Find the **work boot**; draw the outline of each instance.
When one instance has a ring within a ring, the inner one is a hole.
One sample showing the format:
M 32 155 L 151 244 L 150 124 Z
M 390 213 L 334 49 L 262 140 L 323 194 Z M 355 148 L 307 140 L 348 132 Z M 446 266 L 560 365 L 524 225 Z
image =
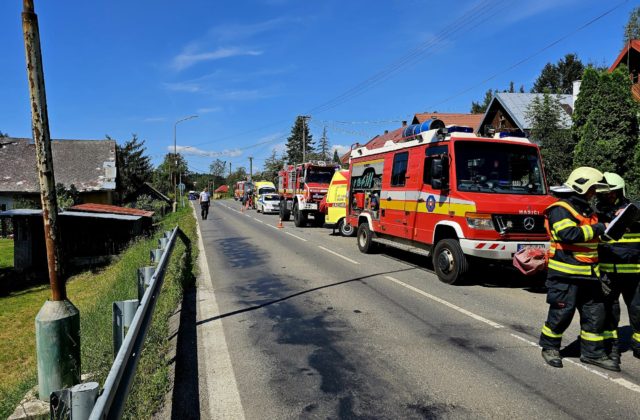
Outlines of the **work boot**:
M 633 349 L 633 356 L 636 358 L 640 359 L 640 349 Z
M 541 353 L 543 358 L 546 362 L 548 364 L 553 367 L 558 368 L 563 368 L 563 363 L 560 354 L 559 350 L 553 349 L 545 349 L 543 348 Z
M 609 358 L 618 364 L 622 363 L 621 362 L 621 357 L 619 349 L 617 346 L 613 346 L 610 353 L 608 354 Z
M 595 358 L 586 357 L 581 355 L 580 361 L 586 364 L 591 364 L 610 371 L 620 372 L 620 367 L 618 363 L 607 356 L 603 356 Z

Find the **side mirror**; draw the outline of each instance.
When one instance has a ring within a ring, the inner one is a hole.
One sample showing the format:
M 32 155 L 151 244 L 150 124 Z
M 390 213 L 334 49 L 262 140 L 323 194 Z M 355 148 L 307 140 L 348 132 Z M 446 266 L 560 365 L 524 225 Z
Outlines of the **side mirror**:
M 448 158 L 445 154 L 442 158 L 434 158 L 431 163 L 431 187 L 434 189 L 447 189 L 448 173 Z

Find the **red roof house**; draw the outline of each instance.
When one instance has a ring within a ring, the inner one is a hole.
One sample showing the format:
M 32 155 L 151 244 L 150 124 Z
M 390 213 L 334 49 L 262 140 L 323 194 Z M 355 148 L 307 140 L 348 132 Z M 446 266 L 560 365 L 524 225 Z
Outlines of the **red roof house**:
M 609 72 L 613 72 L 618 67 L 623 64 L 627 66 L 632 80 L 632 92 L 635 100 L 640 101 L 640 40 L 631 40 L 622 50 L 614 62 L 609 69 Z
M 222 185 L 213 191 L 215 192 L 213 193 L 227 193 L 229 191 L 229 187 L 226 185 Z

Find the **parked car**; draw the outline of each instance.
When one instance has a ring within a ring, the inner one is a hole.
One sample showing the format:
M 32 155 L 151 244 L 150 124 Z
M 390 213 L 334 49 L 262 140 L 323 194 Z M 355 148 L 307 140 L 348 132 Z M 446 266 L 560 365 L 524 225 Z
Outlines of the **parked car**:
M 256 211 L 264 213 L 278 213 L 279 211 L 280 197 L 276 194 L 261 194 L 258 199 L 256 203 Z
M 190 191 L 189 190 L 188 195 L 189 200 L 197 200 L 198 198 L 198 193 L 195 191 Z

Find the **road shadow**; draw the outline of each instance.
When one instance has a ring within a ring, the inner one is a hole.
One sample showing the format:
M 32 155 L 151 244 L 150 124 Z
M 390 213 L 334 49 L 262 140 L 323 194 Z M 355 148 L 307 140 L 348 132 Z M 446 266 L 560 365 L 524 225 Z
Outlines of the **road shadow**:
M 178 332 L 175 361 L 175 374 L 172 400 L 171 419 L 200 419 L 198 357 L 196 318 L 196 288 L 192 286 L 184 291 L 180 315 L 180 326 Z
M 513 267 L 503 264 L 490 264 L 474 259 L 469 261 L 472 268 L 462 281 L 456 283 L 453 287 L 478 286 L 490 288 L 495 288 L 522 289 L 528 292 L 539 294 L 546 293 L 545 280 L 545 276 L 525 276 L 520 273 Z M 415 268 L 431 273 L 435 275 L 431 258 L 429 257 L 390 247 L 385 247 L 379 253 L 379 255 L 402 263 L 411 265 Z
M 242 237 L 230 237 L 216 241 L 216 245 L 223 255 L 224 255 L 226 264 L 233 268 L 255 268 L 266 263 L 266 257 L 267 253 L 263 251 L 249 242 L 250 238 Z

